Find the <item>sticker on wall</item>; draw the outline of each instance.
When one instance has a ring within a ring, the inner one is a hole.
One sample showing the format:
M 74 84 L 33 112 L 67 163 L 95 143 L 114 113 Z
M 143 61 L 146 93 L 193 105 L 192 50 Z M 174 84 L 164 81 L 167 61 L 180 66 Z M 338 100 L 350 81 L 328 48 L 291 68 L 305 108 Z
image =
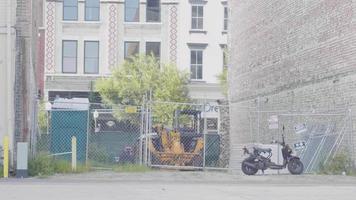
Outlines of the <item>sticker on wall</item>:
M 294 149 L 296 150 L 300 150 L 305 148 L 306 146 L 306 142 L 302 141 L 294 144 Z
M 298 124 L 294 126 L 295 133 L 297 134 L 301 134 L 306 132 L 307 131 L 307 127 L 305 123 L 301 124 Z
M 269 128 L 270 129 L 277 129 L 279 128 L 278 123 L 278 117 L 277 115 L 274 115 L 270 116 L 268 120 Z

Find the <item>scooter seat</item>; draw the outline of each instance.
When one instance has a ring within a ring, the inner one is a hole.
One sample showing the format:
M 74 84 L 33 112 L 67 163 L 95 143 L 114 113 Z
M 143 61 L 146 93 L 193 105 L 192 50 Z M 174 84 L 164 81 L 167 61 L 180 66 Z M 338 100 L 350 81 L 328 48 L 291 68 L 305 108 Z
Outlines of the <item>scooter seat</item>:
M 268 153 L 272 151 L 272 149 L 270 148 L 263 148 L 255 147 L 256 150 L 260 152 L 268 152 Z

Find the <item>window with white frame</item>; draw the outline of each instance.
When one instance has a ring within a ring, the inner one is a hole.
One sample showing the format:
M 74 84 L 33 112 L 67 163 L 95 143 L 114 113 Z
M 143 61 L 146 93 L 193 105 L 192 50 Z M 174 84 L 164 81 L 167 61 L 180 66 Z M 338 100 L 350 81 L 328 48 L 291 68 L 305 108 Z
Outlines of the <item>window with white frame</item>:
M 68 21 L 74 21 L 78 20 L 78 0 L 63 0 L 63 20 Z
M 125 42 L 124 47 L 125 48 L 124 51 L 124 55 L 125 59 L 129 59 L 138 54 L 139 54 L 139 42 L 131 41 L 127 41 L 129 42 Z
M 160 52 L 161 54 L 160 46 L 161 46 L 160 42 L 146 42 L 146 55 L 153 55 L 159 62 L 160 58 Z
M 140 18 L 140 10 L 139 8 L 140 4 L 140 0 L 125 0 L 125 22 L 139 22 Z
M 203 50 L 199 49 L 191 49 L 191 57 L 190 68 L 191 74 L 190 76 L 191 80 L 202 80 L 203 78 Z
M 84 44 L 84 72 L 88 74 L 95 74 L 99 73 L 99 41 L 85 41 Z
M 204 13 L 204 6 L 202 5 L 192 5 L 192 9 L 191 24 L 191 29 L 196 30 L 201 30 L 205 27 L 203 27 Z
M 223 30 L 226 31 L 228 30 L 228 15 L 229 17 L 228 8 L 227 6 L 224 6 L 224 25 Z
M 160 0 L 147 0 L 146 13 L 146 21 L 149 22 L 160 22 L 161 20 L 160 4 Z
M 228 61 L 227 58 L 228 60 L 227 53 L 226 49 L 223 49 L 223 69 L 227 69 L 228 67 Z
M 99 21 L 100 17 L 100 0 L 86 0 L 85 3 L 85 20 L 88 21 Z
M 63 40 L 62 43 L 62 72 L 65 73 L 76 73 L 77 71 L 77 41 L 75 40 Z
M 223 65 L 223 69 L 227 69 L 228 67 L 228 52 L 227 45 L 225 44 L 223 45 L 221 45 L 222 53 L 223 60 L 222 61 Z

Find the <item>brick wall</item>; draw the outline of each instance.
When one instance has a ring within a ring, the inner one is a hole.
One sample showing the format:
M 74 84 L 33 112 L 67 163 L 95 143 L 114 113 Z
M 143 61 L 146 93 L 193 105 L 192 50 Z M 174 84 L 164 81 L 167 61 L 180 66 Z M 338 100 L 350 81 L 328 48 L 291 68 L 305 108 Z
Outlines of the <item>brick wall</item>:
M 232 150 L 231 158 L 233 165 L 239 165 L 236 157 L 241 157 L 237 148 L 240 144 L 250 142 L 245 131 L 250 130 L 247 126 L 249 122 L 241 115 L 246 109 L 241 109 L 242 105 L 252 107 L 258 106 L 264 110 L 280 110 L 293 111 L 317 110 L 321 112 L 336 112 L 351 109 L 352 115 L 356 115 L 356 0 L 344 0 L 340 1 L 330 0 L 299 1 L 289 0 L 230 0 L 232 12 L 230 43 L 231 49 L 231 68 L 229 72 L 231 111 L 231 134 Z M 353 116 L 353 127 L 356 127 L 356 116 Z M 263 100 L 257 105 L 257 99 Z

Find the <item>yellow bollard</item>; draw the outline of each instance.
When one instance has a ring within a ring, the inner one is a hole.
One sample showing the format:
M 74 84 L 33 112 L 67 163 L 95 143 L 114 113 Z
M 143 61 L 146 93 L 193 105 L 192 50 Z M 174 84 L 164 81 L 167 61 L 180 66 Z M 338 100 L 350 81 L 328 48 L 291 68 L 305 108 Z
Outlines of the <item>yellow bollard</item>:
M 77 169 L 77 140 L 75 136 L 73 136 L 72 139 L 72 171 L 76 171 Z
M 9 136 L 5 136 L 3 142 L 3 155 L 4 153 L 3 158 L 3 176 L 4 178 L 8 178 L 9 174 Z

